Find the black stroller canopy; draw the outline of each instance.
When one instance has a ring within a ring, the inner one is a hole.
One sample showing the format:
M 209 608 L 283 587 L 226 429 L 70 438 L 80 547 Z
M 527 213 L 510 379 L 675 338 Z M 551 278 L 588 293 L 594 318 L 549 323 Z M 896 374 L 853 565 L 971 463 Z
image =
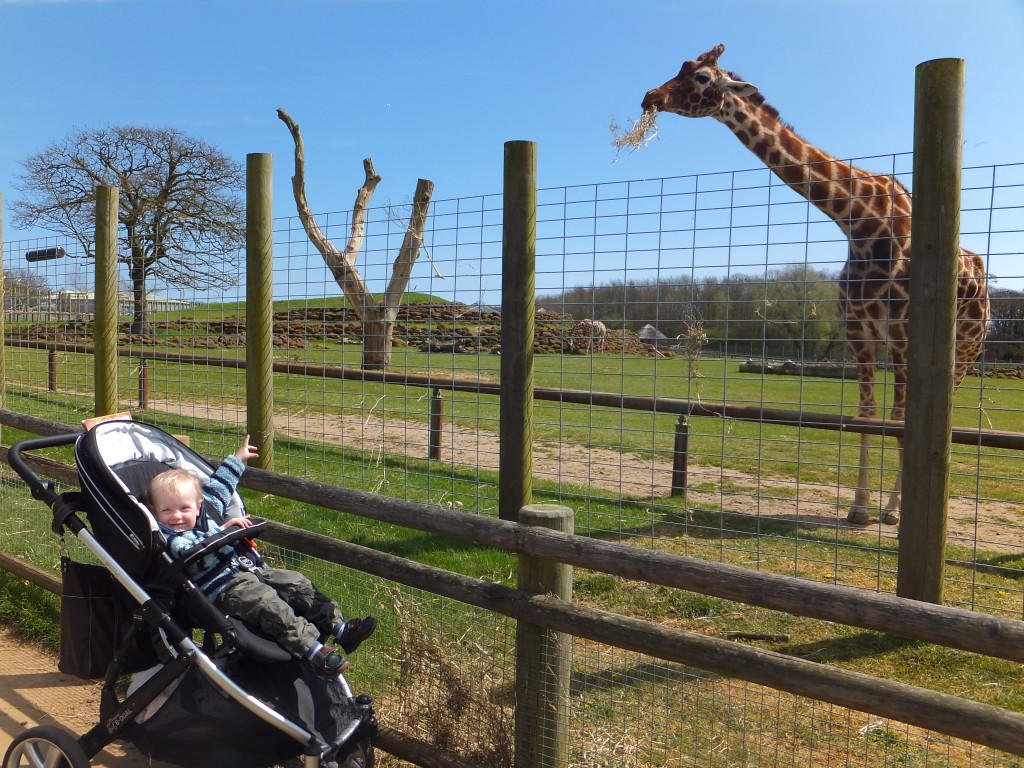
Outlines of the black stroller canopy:
M 153 535 L 157 530 L 157 523 L 144 504 L 149 481 L 158 473 L 171 469 L 184 469 L 195 474 L 202 484 L 208 481 L 215 470 L 205 459 L 165 431 L 139 422 L 117 420 L 99 423 L 83 435 L 76 444 L 75 453 L 90 526 L 99 541 L 131 575 L 140 576 L 147 574 L 153 565 Z M 233 517 L 245 514 L 241 498 L 235 493 L 225 517 Z

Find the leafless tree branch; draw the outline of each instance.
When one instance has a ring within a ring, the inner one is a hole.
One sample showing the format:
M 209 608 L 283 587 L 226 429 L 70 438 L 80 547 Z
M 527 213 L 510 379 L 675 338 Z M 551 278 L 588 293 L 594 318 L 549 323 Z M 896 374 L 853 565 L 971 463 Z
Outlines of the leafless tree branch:
M 308 203 L 305 190 L 305 161 L 304 144 L 298 124 L 280 107 L 277 114 L 290 130 L 295 146 L 295 172 L 292 178 L 293 190 L 299 216 L 309 239 L 318 250 L 363 325 L 363 364 L 365 368 L 384 369 L 390 358 L 391 334 L 400 304 L 422 245 L 433 185 L 431 181 L 419 180 L 413 202 L 413 209 L 401 248 L 394 264 L 392 276 L 381 302 L 375 300 L 354 265 L 365 240 L 367 208 L 381 176 L 376 174 L 371 158 L 364 159 L 365 181 L 357 193 L 348 243 L 344 251 L 339 251 L 324 234 L 315 220 Z
M 352 229 L 345 251 L 339 251 L 325 235 L 315 220 L 307 200 L 305 188 L 305 162 L 304 145 L 299 126 L 282 107 L 277 112 L 279 117 L 287 126 L 293 138 L 295 149 L 295 170 L 292 180 L 293 192 L 299 216 L 309 239 L 321 254 L 333 276 L 351 303 L 354 311 L 361 320 L 365 317 L 367 308 L 376 303 L 355 267 L 356 260 L 365 240 L 365 222 L 368 205 L 381 178 L 375 172 L 372 160 L 368 158 L 363 160 L 365 180 L 357 194 L 353 209 Z

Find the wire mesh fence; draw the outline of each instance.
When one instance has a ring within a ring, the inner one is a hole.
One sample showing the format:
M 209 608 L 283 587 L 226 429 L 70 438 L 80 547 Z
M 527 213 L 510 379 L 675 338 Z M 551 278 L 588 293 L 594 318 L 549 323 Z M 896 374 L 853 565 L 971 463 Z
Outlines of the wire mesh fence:
M 534 499 L 573 507 L 577 532 L 774 572 L 890 592 L 895 590 L 897 530 L 878 521 L 899 466 L 895 440 L 877 438 L 870 468 L 874 512 L 867 526 L 846 523 L 861 460 L 859 434 L 818 428 L 814 413 L 848 418 L 857 414 L 859 387 L 846 353 L 836 294 L 848 243 L 834 224 L 764 170 L 546 189 L 538 192 L 535 372 Z M 360 367 L 361 324 L 295 216 L 278 218 L 274 227 L 274 360 L 284 367 L 274 376 L 275 470 L 321 481 L 488 515 L 497 512 L 501 314 L 502 197 L 482 196 L 433 202 L 424 245 L 396 320 L 388 383 L 344 375 Z M 761 764 L 884 765 L 902 761 L 955 765 L 1011 765 L 1015 759 L 904 726 L 577 640 L 574 644 L 572 764 L 633 766 Z M 120 400 L 139 418 L 191 438 L 193 449 L 216 459 L 234 450 L 245 431 L 245 276 L 242 256 L 222 266 L 223 284 L 209 291 L 158 282 L 147 284 L 144 327 L 129 326 L 141 310 L 126 283 L 121 296 Z M 360 611 L 416 615 L 383 634 L 389 653 L 365 668 L 395 694 L 388 706 L 425 734 L 460 733 L 477 746 L 452 738 L 451 747 L 468 754 L 508 720 L 511 641 L 506 621 L 305 559 L 300 567 L 315 573 Z M 4 243 L 7 408 L 72 423 L 91 415 L 91 263 L 71 240 L 52 238 Z M 993 317 L 984 352 L 956 394 L 953 424 L 964 429 L 1021 432 L 1024 340 L 1024 164 L 965 168 L 961 243 L 987 260 Z M 1016 449 L 953 445 L 946 603 L 1019 618 L 1024 614 L 1022 456 Z M 385 292 L 410 208 L 390 205 L 369 210 L 365 243 L 356 267 L 375 296 Z M 704 631 L 737 610 L 713 600 L 679 608 L 669 595 L 645 591 L 630 608 Z M 487 702 L 466 704 L 477 720 L 436 722 L 452 660 L 486 684 Z M 910 157 L 898 155 L 858 161 L 909 183 Z M 350 212 L 318 215 L 321 228 L 336 244 L 348 240 Z M 656 397 L 727 410 L 686 417 L 651 407 Z M 892 367 L 884 364 L 877 376 L 878 416 L 892 407 Z M 601 576 L 583 575 L 581 599 L 601 603 L 612 590 Z M 318 513 L 281 510 L 270 497 L 254 503 L 313 527 L 327 525 Z M 485 578 L 507 579 L 515 561 L 499 559 L 471 569 Z M 358 523 L 344 535 L 373 541 L 390 534 L 380 526 Z M 399 551 L 429 561 L 438 554 L 406 539 Z M 24 262 L 24 254 L 58 247 L 66 256 Z M 570 392 L 607 394 L 593 404 L 574 401 Z M 794 424 L 765 417 L 764 410 L 794 414 Z M 466 564 L 455 554 L 442 561 L 457 571 Z
M 883 766 L 890 765 L 1019 766 L 1019 758 L 865 713 L 857 712 L 578 639 L 573 642 L 570 696 L 570 764 L 582 766 L 687 766 L 768 765 Z M 365 611 L 386 617 L 376 635 L 355 656 L 347 676 L 356 691 L 372 691 L 384 727 L 399 728 L 484 766 L 508 766 L 514 696 L 513 622 L 419 590 L 398 588 L 393 583 L 267 545 L 262 551 L 271 561 L 303 570 L 354 616 Z M 30 498 L 21 484 L 3 483 L 0 492 L 7 524 L 0 533 L 0 548 L 56 568 L 58 549 L 46 508 Z M 723 621 L 706 602 L 692 619 L 696 626 Z M 583 577 L 584 599 L 591 597 L 604 577 L 593 575 Z M 875 651 L 899 649 L 900 641 L 883 639 Z M 973 681 L 978 688 L 993 686 L 994 674 Z M 828 649 L 824 641 L 803 651 L 821 654 Z M 68 540 L 72 556 L 81 560 L 84 550 Z M 848 650 L 839 642 L 832 650 L 839 656 Z

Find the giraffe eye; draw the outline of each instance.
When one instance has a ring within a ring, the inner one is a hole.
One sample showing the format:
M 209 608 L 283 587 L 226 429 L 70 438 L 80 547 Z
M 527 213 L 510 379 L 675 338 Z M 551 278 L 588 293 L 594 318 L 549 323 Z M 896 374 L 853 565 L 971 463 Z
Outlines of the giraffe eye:
M 708 83 L 711 79 L 709 75 L 705 73 L 698 73 L 694 76 L 694 80 L 699 84 L 703 85 Z

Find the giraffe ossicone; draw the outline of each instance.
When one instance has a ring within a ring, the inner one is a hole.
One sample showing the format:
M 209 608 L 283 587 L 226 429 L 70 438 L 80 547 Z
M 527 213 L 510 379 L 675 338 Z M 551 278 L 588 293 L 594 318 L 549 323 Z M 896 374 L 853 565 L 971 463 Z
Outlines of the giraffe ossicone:
M 718 45 L 692 61 L 685 61 L 676 77 L 647 92 L 642 101 L 643 111 L 667 112 L 686 117 L 712 117 L 722 123 L 787 185 L 834 221 L 847 237 L 850 251 L 838 279 L 839 303 L 844 320 L 847 343 L 858 370 L 860 417 L 876 416 L 874 389 L 878 344 L 886 345 L 893 367 L 893 403 L 889 418 L 901 422 L 905 415 L 912 201 L 907 189 L 893 176 L 869 172 L 833 157 L 801 138 L 781 120 L 778 111 L 767 103 L 756 87 L 717 65 L 725 45 Z M 969 367 L 982 351 L 989 320 L 989 303 L 984 261 L 978 254 L 959 249 L 954 388 L 960 385 Z M 869 451 L 870 435 L 861 434 L 857 484 L 847 518 L 851 523 L 866 524 L 870 519 L 871 495 Z M 902 439 L 898 439 L 899 470 L 880 519 L 885 524 L 898 524 L 902 481 Z

